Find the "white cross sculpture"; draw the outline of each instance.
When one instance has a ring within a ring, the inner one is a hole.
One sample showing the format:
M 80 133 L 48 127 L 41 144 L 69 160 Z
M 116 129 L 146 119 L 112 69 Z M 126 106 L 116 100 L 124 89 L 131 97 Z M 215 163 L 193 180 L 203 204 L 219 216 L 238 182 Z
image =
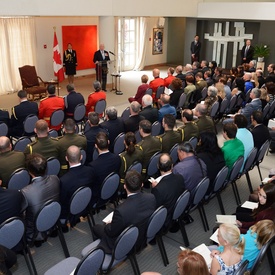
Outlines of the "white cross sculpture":
M 224 37 L 223 35 L 222 37 L 222 23 L 215 23 L 214 26 L 214 32 L 213 36 L 210 36 L 209 33 L 205 33 L 204 38 L 214 42 L 213 49 L 213 56 L 212 60 L 214 60 L 219 64 L 220 64 L 221 54 L 221 47 L 222 43 L 224 45 L 222 61 L 222 67 L 224 68 L 226 67 L 226 63 L 227 49 L 228 42 L 232 42 L 234 43 L 233 47 L 232 66 L 236 66 L 236 62 L 237 58 L 238 50 L 241 50 L 244 45 L 244 41 L 247 39 L 253 39 L 253 34 L 246 34 L 245 31 L 244 22 L 236 22 L 234 23 L 235 31 L 235 36 L 230 36 L 229 33 L 229 26 L 230 22 L 226 22 L 225 33 Z

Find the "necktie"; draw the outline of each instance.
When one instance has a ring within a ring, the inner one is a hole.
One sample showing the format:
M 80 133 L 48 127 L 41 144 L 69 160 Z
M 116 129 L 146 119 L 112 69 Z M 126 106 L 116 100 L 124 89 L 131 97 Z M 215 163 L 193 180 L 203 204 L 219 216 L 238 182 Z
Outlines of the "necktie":
M 246 47 L 244 56 L 246 57 L 247 55 L 247 53 L 249 49 L 250 48 Z

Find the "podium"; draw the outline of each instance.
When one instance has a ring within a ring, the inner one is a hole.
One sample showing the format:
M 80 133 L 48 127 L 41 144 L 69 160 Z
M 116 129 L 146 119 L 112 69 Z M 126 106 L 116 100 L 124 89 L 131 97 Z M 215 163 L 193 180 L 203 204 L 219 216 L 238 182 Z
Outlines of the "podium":
M 122 95 L 123 94 L 120 90 L 120 82 L 121 74 L 119 73 L 113 73 L 111 74 L 112 78 L 112 90 L 110 91 L 116 91 L 114 92 L 118 95 Z

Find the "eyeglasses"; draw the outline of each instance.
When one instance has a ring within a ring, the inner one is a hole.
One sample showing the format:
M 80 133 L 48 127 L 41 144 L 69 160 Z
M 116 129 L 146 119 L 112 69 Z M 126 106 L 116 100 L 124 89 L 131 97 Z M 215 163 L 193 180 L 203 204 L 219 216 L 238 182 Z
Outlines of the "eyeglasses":
M 267 196 L 266 195 L 262 195 L 259 191 L 258 194 L 258 196 L 264 198 L 262 199 L 267 199 Z

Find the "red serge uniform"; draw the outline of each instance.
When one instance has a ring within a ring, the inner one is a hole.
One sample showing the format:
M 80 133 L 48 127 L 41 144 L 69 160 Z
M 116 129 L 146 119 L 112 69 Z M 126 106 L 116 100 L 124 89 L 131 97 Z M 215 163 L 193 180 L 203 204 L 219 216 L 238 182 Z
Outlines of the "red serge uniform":
M 156 93 L 158 87 L 160 86 L 164 86 L 164 79 L 163 79 L 159 77 L 155 78 L 154 80 L 150 81 L 149 86 L 152 90 L 153 91 L 152 95 L 153 101 L 155 101 Z
M 39 113 L 39 119 L 44 119 L 48 124 L 50 129 L 60 130 L 61 126 L 62 125 L 56 126 L 54 127 L 50 125 L 50 118 L 52 114 L 55 110 L 60 109 L 64 110 L 65 107 L 64 100 L 63 98 L 55 95 L 49 95 L 49 96 L 45 98 L 40 100 Z
M 176 77 L 172 75 L 167 76 L 169 77 L 164 78 L 164 84 L 168 89 L 168 87 L 171 83 Z
M 97 101 L 101 100 L 102 99 L 106 100 L 106 94 L 105 92 L 101 90 L 101 91 L 91 93 L 88 98 L 88 101 L 86 105 L 86 115 L 87 117 L 89 112 L 93 112 Z M 101 118 L 102 116 L 102 114 L 98 114 L 100 115 Z

